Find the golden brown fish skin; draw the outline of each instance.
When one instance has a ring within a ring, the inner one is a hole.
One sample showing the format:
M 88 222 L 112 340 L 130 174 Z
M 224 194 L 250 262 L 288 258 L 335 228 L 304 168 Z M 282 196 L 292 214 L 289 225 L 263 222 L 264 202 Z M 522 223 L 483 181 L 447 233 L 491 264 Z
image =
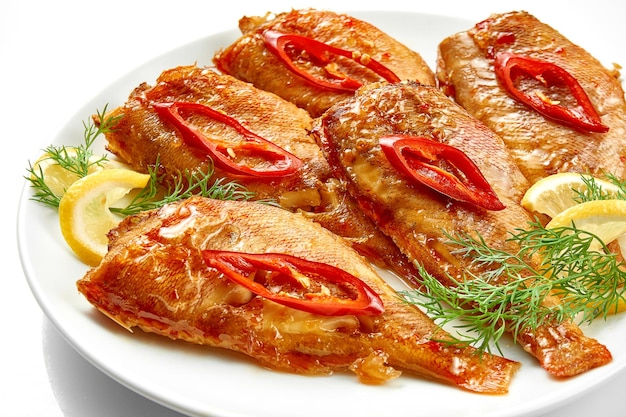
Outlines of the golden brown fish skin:
M 311 375 L 354 369 L 364 381 L 372 377 L 379 382 L 398 375 L 390 367 L 406 370 L 475 392 L 494 394 L 505 393 L 519 363 L 489 354 L 480 355 L 470 347 L 461 349 L 431 340 L 433 336 L 444 339 L 450 337 L 417 308 L 400 300 L 396 293 L 357 252 L 343 240 L 302 216 L 272 206 L 251 202 L 224 201 L 195 197 L 126 219 L 109 234 L 110 249 L 99 266 L 90 270 L 77 284 L 80 291 L 97 309 L 127 329 L 136 327 L 172 338 L 232 350 L 249 355 L 268 368 Z M 386 310 L 380 315 L 327 317 L 303 312 L 279 305 L 252 294 L 205 265 L 201 255 L 203 249 L 238 251 L 252 253 L 283 253 L 339 267 L 361 279 L 380 295 Z M 364 361 L 374 363 L 373 358 L 383 358 L 372 372 L 357 366 Z
M 280 206 L 291 211 L 302 211 L 328 229 L 351 241 L 355 247 L 377 265 L 391 268 L 408 281 L 414 281 L 418 275 L 414 267 L 386 235 L 380 232 L 370 219 L 366 216 L 333 175 L 330 167 L 315 140 L 310 134 L 312 120 L 307 112 L 271 93 L 263 91 L 230 76 L 219 74 L 209 69 L 196 66 L 183 66 L 163 71 L 154 86 L 143 84 L 134 90 L 125 104 L 111 112 L 112 116 L 123 116 L 111 132 L 106 133 L 107 149 L 137 170 L 145 173 L 159 162 L 159 166 L 166 178 L 176 179 L 184 172 L 206 172 L 211 164 L 203 151 L 187 145 L 177 129 L 169 123 L 162 121 L 152 107 L 153 102 L 184 101 L 202 103 L 224 112 L 244 124 L 248 129 L 294 154 L 304 162 L 298 173 L 285 177 L 269 179 L 257 179 L 232 175 L 216 167 L 215 177 L 237 181 L 255 194 L 255 199 L 275 199 Z M 240 140 L 233 130 L 218 122 L 203 119 L 202 130 L 209 136 Z
M 518 203 L 519 191 L 525 188 L 526 181 L 507 152 L 500 138 L 475 119 L 436 88 L 408 82 L 367 87 L 358 91 L 354 98 L 334 106 L 318 119 L 314 131 L 337 175 L 345 181 L 348 189 L 381 229 L 388 234 L 411 260 L 424 266 L 426 270 L 447 286 L 455 284 L 448 278 L 463 279 L 463 272 L 470 271 L 478 275 L 481 271 L 470 260 L 452 252 L 453 246 L 448 244 L 449 234 L 464 233 L 475 236 L 478 232 L 491 247 L 517 252 L 516 244 L 508 240 L 511 231 L 526 225 L 533 219 Z M 454 201 L 419 184 L 409 181 L 387 161 L 378 142 L 381 136 L 399 133 L 420 136 L 425 135 L 463 150 L 478 166 L 506 207 L 503 211 L 491 211 Z M 605 346 L 583 335 L 578 327 L 569 322 L 555 327 L 541 328 L 534 332 L 524 331 L 517 338 L 523 348 L 537 358 L 542 366 L 555 376 L 571 376 L 610 362 L 611 356 Z
M 438 83 L 459 103 L 473 115 L 503 138 L 525 176 L 533 183 L 539 179 L 558 172 L 586 172 L 594 174 L 610 173 L 623 178 L 626 174 L 624 163 L 626 156 L 626 104 L 622 87 L 614 71 L 607 70 L 599 61 L 582 48 L 574 44 L 557 31 L 526 12 L 512 12 L 492 16 L 467 31 L 450 36 L 440 43 L 437 70 Z M 565 69 L 575 77 L 586 92 L 604 124 L 611 129 L 606 133 L 585 133 L 547 119 L 507 94 L 496 79 L 493 64 L 495 53 L 505 51 L 511 52 L 551 62 Z
M 407 82 L 401 84 L 381 84 L 368 86 L 358 91 L 355 98 L 334 106 L 317 120 L 313 132 L 316 136 L 337 177 L 344 181 L 349 191 L 380 228 L 393 239 L 411 260 L 427 264 L 430 271 L 437 270 L 437 278 L 446 279 L 446 272 L 459 279 L 466 264 L 449 253 L 445 243 L 449 239 L 441 230 L 477 232 L 490 242 L 506 242 L 511 230 L 528 224 L 532 219 L 515 201 L 520 199 L 528 184 L 508 153 L 501 139 L 434 87 Z M 440 141 L 463 150 L 476 164 L 506 207 L 504 211 L 489 211 L 464 203 L 455 202 L 420 184 L 407 181 L 386 159 L 377 141 L 381 136 L 399 133 L 436 138 Z
M 408 79 L 431 85 L 435 85 L 435 77 L 433 72 L 419 54 L 415 52 L 369 23 L 348 15 L 322 10 L 304 9 L 260 17 L 244 17 L 238 22 L 243 35 L 232 44 L 216 53 L 213 60 L 219 70 L 242 80 L 253 83 L 256 87 L 273 92 L 307 110 L 315 118 L 335 102 L 351 97 L 351 93 L 334 92 L 311 85 L 287 69 L 282 62 L 265 47 L 262 34 L 269 29 L 298 34 L 312 38 L 336 47 L 369 55 L 390 69 L 402 80 Z M 363 72 L 357 65 L 353 70 L 362 72 L 362 80 L 381 81 L 377 75 Z
M 312 121 L 307 113 L 273 95 L 259 90 L 232 77 L 218 74 L 209 68 L 194 66 L 180 66 L 162 72 L 153 87 L 145 83 L 133 90 L 125 104 L 112 112 L 111 116 L 123 116 L 116 125 L 114 130 L 106 134 L 107 149 L 139 171 L 145 172 L 159 160 L 161 167 L 168 177 L 178 176 L 186 171 L 208 171 L 212 163 L 203 150 L 188 145 L 177 129 L 168 122 L 163 122 L 152 106 L 156 102 L 167 102 L 182 101 L 204 104 L 224 113 L 243 123 L 248 129 L 299 157 L 305 165 L 297 173 L 277 179 L 259 178 L 245 178 L 246 185 L 262 198 L 276 197 L 285 207 L 294 204 L 294 209 L 320 205 L 319 182 L 328 182 L 331 176 L 323 156 L 309 134 Z M 202 132 L 209 137 L 214 136 L 235 142 L 241 140 L 239 134 L 219 121 L 207 119 L 202 121 Z M 236 178 L 226 172 L 215 167 L 216 177 Z M 300 193 L 300 198 L 293 197 L 293 193 Z

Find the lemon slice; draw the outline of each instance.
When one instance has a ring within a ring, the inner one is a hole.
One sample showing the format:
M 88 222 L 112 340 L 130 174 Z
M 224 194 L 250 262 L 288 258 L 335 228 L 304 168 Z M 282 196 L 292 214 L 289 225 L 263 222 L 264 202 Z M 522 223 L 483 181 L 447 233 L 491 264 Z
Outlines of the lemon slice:
M 622 256 L 626 256 L 626 201 L 621 199 L 607 200 L 598 200 L 580 203 L 574 200 L 576 196 L 587 189 L 586 180 L 591 178 L 578 173 L 561 173 L 552 175 L 540 180 L 530 187 L 521 201 L 522 206 L 532 212 L 544 213 L 552 218 L 545 228 L 570 227 L 574 226 L 578 229 L 586 231 L 595 235 L 606 245 L 617 239 Z M 612 183 L 593 177 L 595 184 L 612 197 L 617 198 L 620 193 L 618 186 Z M 617 313 L 626 311 L 626 301 L 619 299 L 608 313 Z M 597 251 L 601 249 L 601 242 L 594 240 L 590 246 L 589 250 Z
M 583 178 L 592 178 L 583 174 L 567 172 L 548 176 L 538 181 L 529 188 L 522 199 L 521 205 L 529 211 L 543 213 L 553 218 L 563 211 L 578 204 L 574 199 L 577 195 L 576 191 L 583 192 L 588 188 Z M 596 178 L 592 179 L 604 192 L 609 194 L 614 197 L 618 197 L 619 189 L 616 185 L 610 182 Z
M 35 179 L 35 174 L 41 177 L 52 193 L 61 198 L 66 190 L 76 181 L 81 177 L 78 174 L 66 169 L 55 161 L 49 153 L 43 153 L 35 162 L 32 167 L 31 179 Z M 88 174 L 104 169 L 119 168 L 129 168 L 128 166 L 116 160 L 107 159 L 98 164 L 94 163 L 102 158 L 98 156 L 93 155 L 88 159 L 91 164 L 88 170 Z M 76 154 L 76 148 L 72 147 L 64 147 L 69 157 L 74 157 Z
M 34 174 L 41 175 L 46 185 L 56 196 L 61 197 L 70 185 L 80 178 L 79 175 L 66 169 L 60 165 L 53 159 L 49 153 L 45 153 L 39 157 L 33 165 L 33 173 L 30 178 L 34 180 Z M 65 150 L 70 158 L 76 156 L 76 149 L 72 147 L 66 147 Z M 95 164 L 90 167 L 90 173 L 102 169 L 100 165 Z M 91 158 L 95 163 L 96 157 Z
M 563 211 L 555 216 L 546 226 L 546 228 L 569 227 L 573 225 L 578 229 L 594 234 L 606 245 L 618 238 L 626 232 L 626 200 L 596 200 L 577 204 Z M 601 245 L 598 241 L 596 246 L 589 249 L 596 250 L 600 249 Z
M 626 200 L 597 200 L 578 204 L 565 210 L 557 215 L 547 224 L 546 228 L 567 227 L 574 225 L 578 229 L 595 234 L 606 246 L 614 240 L 618 241 L 623 256 L 626 255 L 624 251 L 626 240 L 624 235 L 626 232 Z M 620 313 L 626 311 L 626 300 L 619 299 L 613 307 L 609 309 L 609 313 Z M 594 241 L 590 246 L 589 250 L 600 250 L 601 246 L 600 242 Z
M 151 177 L 147 174 L 142 174 L 131 170 L 115 168 L 97 171 L 75 181 L 66 191 L 59 204 L 59 219 L 62 234 L 67 243 L 80 260 L 91 266 L 98 265 L 107 250 L 108 242 L 107 233 L 119 223 L 120 219 L 113 214 L 108 208 L 135 188 L 144 188 Z

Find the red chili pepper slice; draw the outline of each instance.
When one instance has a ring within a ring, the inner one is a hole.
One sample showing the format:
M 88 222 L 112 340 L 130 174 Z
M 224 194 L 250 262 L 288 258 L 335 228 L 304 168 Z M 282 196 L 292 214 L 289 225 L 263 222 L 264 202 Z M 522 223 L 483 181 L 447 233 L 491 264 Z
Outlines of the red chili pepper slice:
M 561 67 L 550 62 L 502 51 L 495 56 L 495 72 L 498 79 L 507 91 L 515 98 L 546 117 L 565 125 L 584 131 L 604 133 L 610 129 L 603 124 L 599 116 L 581 85 L 570 73 Z M 538 81 L 548 89 L 558 90 L 561 95 L 564 89 L 567 96 L 562 100 L 552 100 L 539 90 L 527 91 L 522 91 L 516 82 L 525 76 L 527 76 Z M 573 99 L 575 103 L 562 104 Z
M 190 102 L 169 102 L 165 103 L 152 103 L 160 117 L 167 120 L 175 125 L 189 144 L 205 150 L 211 157 L 217 166 L 236 175 L 260 177 L 280 177 L 293 174 L 302 166 L 302 162 L 298 157 L 247 129 L 235 119 L 206 105 Z M 243 141 L 235 144 L 208 137 L 201 132 L 185 119 L 181 112 L 194 113 L 208 117 L 232 127 L 243 137 Z M 259 159 L 263 162 L 250 166 L 235 159 L 247 156 Z
M 311 261 L 290 255 L 274 253 L 258 254 L 213 250 L 203 250 L 202 255 L 207 265 L 218 270 L 231 280 L 243 286 L 258 295 L 275 302 L 295 309 L 321 315 L 334 316 L 353 314 L 358 315 L 375 315 L 384 312 L 382 300 L 370 287 L 357 277 L 331 265 Z
M 501 210 L 505 207 L 473 161 L 463 152 L 457 148 L 434 140 L 429 138 L 398 134 L 381 137 L 379 142 L 386 157 L 395 168 L 417 181 L 451 198 L 476 205 L 491 210 Z
M 314 85 L 325 89 L 343 92 L 355 92 L 363 83 L 344 74 L 336 71 L 328 70 L 328 66 L 333 60 L 333 55 L 347 58 L 371 70 L 389 82 L 393 83 L 401 81 L 394 72 L 379 62 L 373 59 L 348 50 L 341 49 L 302 35 L 284 33 L 273 30 L 267 30 L 263 35 L 266 47 L 280 59 L 294 73 Z M 317 77 L 296 66 L 286 50 L 288 45 L 306 52 L 326 67 L 329 74 L 338 80 L 334 81 Z

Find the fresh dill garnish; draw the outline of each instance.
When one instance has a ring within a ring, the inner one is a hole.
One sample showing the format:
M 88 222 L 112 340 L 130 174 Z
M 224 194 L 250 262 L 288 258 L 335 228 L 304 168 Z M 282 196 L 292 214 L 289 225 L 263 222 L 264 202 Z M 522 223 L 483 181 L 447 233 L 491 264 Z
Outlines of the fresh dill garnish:
M 574 199 L 577 203 L 581 203 L 589 201 L 615 199 L 619 199 L 626 200 L 626 182 L 612 174 L 606 174 L 605 179 L 617 187 L 618 189 L 617 195 L 606 191 L 601 185 L 593 176 L 586 174 L 581 174 L 581 178 L 585 186 L 582 190 L 571 189 L 575 194 Z
M 169 203 L 196 195 L 222 200 L 248 200 L 254 197 L 255 193 L 249 191 L 240 183 L 233 181 L 225 182 L 223 178 L 212 179 L 215 170 L 210 163 L 207 172 L 197 171 L 191 173 L 187 171 L 182 175 L 176 176 L 172 183 L 163 188 L 159 185 L 164 183 L 163 176 L 158 175 L 159 162 L 157 158 L 157 165 L 148 169 L 150 177 L 147 186 L 138 193 L 126 207 L 120 208 L 111 208 L 112 211 L 125 216 L 136 214 L 143 211 L 159 208 Z
M 86 176 L 94 165 L 102 166 L 107 160 L 107 155 L 98 156 L 94 158 L 92 147 L 97 137 L 101 135 L 112 131 L 119 120 L 121 116 L 106 116 L 107 105 L 105 105 L 102 111 L 97 111 L 97 118 L 102 121 L 97 125 L 91 121 L 87 122 L 83 122 L 84 131 L 83 136 L 83 143 L 75 147 L 59 146 L 51 145 L 43 150 L 45 157 L 79 178 Z M 33 195 L 30 199 L 52 207 L 58 207 L 61 196 L 56 194 L 52 190 L 46 183 L 43 170 L 40 165 L 37 170 L 29 161 L 28 174 L 25 178 L 29 181 L 34 191 Z
M 561 298 L 571 309 L 571 318 L 578 316 L 578 321 L 589 323 L 599 317 L 605 317 L 609 314 L 617 312 L 618 302 L 624 299 L 624 291 L 626 283 L 626 264 L 618 258 L 617 254 L 611 252 L 601 240 L 593 234 L 575 227 L 576 226 L 545 229 L 538 223 L 534 223 L 529 230 L 520 230 L 511 238 L 519 243 L 523 250 L 538 254 L 542 260 L 542 274 L 552 285 L 553 293 Z M 600 250 L 594 250 L 590 248 L 599 246 Z
M 236 181 L 227 181 L 223 178 L 213 178 L 214 170 L 212 164 L 208 164 L 207 172 L 196 171 L 192 173 L 186 172 L 176 177 L 166 186 L 162 186 L 164 177 L 158 175 L 160 165 L 158 157 L 155 166 L 147 170 L 150 178 L 146 187 L 138 192 L 126 207 L 110 207 L 112 211 L 124 216 L 136 214 L 142 211 L 158 208 L 169 203 L 196 195 L 223 200 L 250 200 L 256 195 Z M 102 166 L 109 160 L 106 154 L 95 158 L 92 147 L 98 136 L 114 131 L 115 126 L 122 116 L 107 115 L 107 105 L 103 110 L 96 112 L 96 118 L 101 121 L 97 125 L 92 122 L 83 122 L 84 132 L 84 143 L 76 147 L 56 146 L 52 145 L 43 150 L 47 158 L 78 178 L 86 177 L 94 165 Z M 27 179 L 34 191 L 31 199 L 57 209 L 62 196 L 56 194 L 46 183 L 45 175 L 41 166 L 37 168 L 29 163 Z M 259 200 L 259 202 L 275 204 L 271 201 Z
M 419 271 L 423 279 L 424 288 L 420 291 L 407 291 L 401 292 L 408 301 L 424 308 L 427 314 L 442 326 L 455 322 L 454 327 L 460 331 L 455 336 L 458 343 L 471 344 L 480 352 L 486 351 L 491 352 L 493 344 L 500 352 L 499 340 L 507 332 L 511 332 L 514 340 L 522 330 L 538 327 L 549 320 L 563 320 L 562 306 L 548 307 L 542 303 L 552 289 L 552 282 L 544 277 L 525 260 L 521 253 L 513 254 L 489 247 L 484 240 L 466 235 L 455 237 L 453 242 L 461 247 L 462 256 L 472 257 L 473 261 L 478 264 L 488 265 L 492 268 L 480 275 L 474 275 L 470 272 L 466 272 L 465 280 L 457 280 L 450 276 L 449 279 L 454 283 L 453 287 L 443 285 L 421 266 Z
M 449 244 L 456 248 L 453 253 L 470 259 L 481 273 L 476 274 L 466 270 L 463 281 L 448 277 L 454 285 L 449 287 L 442 284 L 420 265 L 419 267 L 423 280 L 423 288 L 418 291 L 404 291 L 400 294 L 409 302 L 422 307 L 428 315 L 442 326 L 450 324 L 457 329 L 456 342 L 474 345 L 479 352 L 491 351 L 493 345 L 502 354 L 498 341 L 508 331 L 516 341 L 520 332 L 533 331 L 539 327 L 569 321 L 582 324 L 617 312 L 620 301 L 625 302 L 626 276 L 626 264 L 595 235 L 572 226 L 547 229 L 537 220 L 529 223 L 528 228 L 514 230 L 508 240 L 516 242 L 519 249 L 513 253 L 491 247 L 481 236 L 476 237 L 461 233 L 449 236 Z M 626 198 L 626 184 L 617 177 L 606 177 L 620 189 L 617 196 L 607 193 L 589 176 L 584 176 L 587 189 L 576 196 L 580 202 L 602 199 Z M 545 303 L 549 296 L 559 296 L 562 303 Z

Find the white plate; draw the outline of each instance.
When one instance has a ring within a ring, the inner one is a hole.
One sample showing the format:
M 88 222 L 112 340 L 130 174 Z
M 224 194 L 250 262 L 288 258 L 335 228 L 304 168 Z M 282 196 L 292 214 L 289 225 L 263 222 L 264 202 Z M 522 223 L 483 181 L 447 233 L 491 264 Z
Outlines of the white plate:
M 523 363 L 510 388 L 510 394 L 503 396 L 487 396 L 465 392 L 457 388 L 406 375 L 383 386 L 367 386 L 358 383 L 354 375 L 344 374 L 327 377 L 306 377 L 265 370 L 243 356 L 215 349 L 194 346 L 137 331 L 131 334 L 97 312 L 76 290 L 75 283 L 86 272 L 86 267 L 75 258 L 61 238 L 56 212 L 30 200 L 31 190 L 26 186 L 21 199 L 18 220 L 18 243 L 24 270 L 32 290 L 45 313 L 74 347 L 99 369 L 129 388 L 165 406 L 193 416 L 316 417 L 323 415 L 357 415 L 361 417 L 402 416 L 457 417 L 461 416 L 502 417 L 526 416 L 549 410 L 608 379 L 626 366 L 626 316 L 614 317 L 585 329 L 587 334 L 606 344 L 614 355 L 613 363 L 572 379 L 561 381 L 550 378 L 532 359 L 515 346 L 506 347 L 505 356 Z M 161 71 L 179 65 L 210 65 L 214 51 L 232 42 L 238 35 L 236 29 L 210 36 L 167 53 L 130 72 L 81 108 L 50 142 L 56 145 L 76 145 L 82 142 L 83 122 L 107 103 L 112 107 L 122 104 L 132 89 L 142 82 L 152 83 Z M 434 66 L 437 45 L 444 37 L 470 27 L 473 22 L 445 17 L 408 13 L 354 12 L 355 16 L 371 22 L 422 54 Z

